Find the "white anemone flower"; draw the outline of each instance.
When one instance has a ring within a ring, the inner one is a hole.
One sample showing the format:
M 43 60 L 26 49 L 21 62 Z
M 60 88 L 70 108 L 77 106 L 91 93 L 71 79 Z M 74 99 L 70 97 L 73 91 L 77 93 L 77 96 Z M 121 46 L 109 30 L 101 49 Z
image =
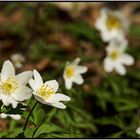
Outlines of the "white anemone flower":
M 1 113 L 0 116 L 3 120 L 4 119 L 8 117 L 11 117 L 12 119 L 19 120 L 21 119 L 21 115 L 17 114 L 9 114 Z
M 134 58 L 130 55 L 125 53 L 126 46 L 124 46 L 128 44 L 125 42 L 119 42 L 116 40 L 112 40 L 109 44 L 106 49 L 107 53 L 107 57 L 104 60 L 104 68 L 106 72 L 112 72 L 114 70 L 120 74 L 120 75 L 124 75 L 126 74 L 126 70 L 124 66 L 124 65 L 128 65 L 129 66 L 133 64 L 134 64 Z
M 11 104 L 13 108 L 16 108 L 18 103 L 19 103 L 25 100 L 30 98 L 32 94 L 31 93 L 31 89 L 26 86 L 26 85 L 32 77 L 32 71 L 29 71 L 23 72 L 19 74 L 15 75 L 15 69 L 12 63 L 8 60 L 6 61 L 5 61 L 2 67 L 1 73 L 0 76 L 0 98 L 5 106 L 9 106 L 7 105 Z
M 69 101 L 70 99 L 71 98 L 63 94 L 57 93 L 56 93 L 58 89 L 58 85 L 59 86 L 57 81 L 55 80 L 46 81 L 44 84 L 43 81 L 38 71 L 37 70 L 33 70 L 34 80 L 32 78 L 29 82 L 29 83 L 33 90 L 33 94 L 36 99 L 37 100 L 43 104 L 45 104 L 56 107 L 61 109 L 65 109 L 67 107 L 62 103 L 59 101 Z
M 23 66 L 23 62 L 25 62 L 25 58 L 22 54 L 16 53 L 11 56 L 11 60 L 16 68 L 21 68 Z
M 101 10 L 100 16 L 97 20 L 95 24 L 95 28 L 99 30 L 101 34 L 102 39 L 106 42 L 110 41 L 115 38 L 119 40 L 122 40 L 120 39 L 125 38 L 125 32 L 127 31 L 130 24 L 130 23 L 123 13 L 120 11 L 114 11 L 104 8 L 102 9 Z
M 79 85 L 83 84 L 84 82 L 84 80 L 82 76 L 81 75 L 81 74 L 86 73 L 88 69 L 87 68 L 86 66 L 77 65 L 80 63 L 80 58 L 76 58 L 73 62 L 67 62 L 64 72 L 63 77 L 65 81 L 65 85 L 67 89 L 71 89 L 72 87 L 73 82 L 78 84 Z

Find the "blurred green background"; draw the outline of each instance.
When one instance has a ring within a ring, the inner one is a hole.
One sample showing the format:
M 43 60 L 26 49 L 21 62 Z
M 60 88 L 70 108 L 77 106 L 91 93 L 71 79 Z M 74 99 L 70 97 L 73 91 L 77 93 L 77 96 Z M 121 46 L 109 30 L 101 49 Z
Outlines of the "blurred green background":
M 22 68 L 16 70 L 19 72 L 27 70 L 37 69 L 42 75 L 44 80 L 57 79 L 61 85 L 59 91 L 73 98 L 71 101 L 66 103 L 67 109 L 63 110 L 40 104 L 36 108 L 30 118 L 30 122 L 24 136 L 30 138 L 32 137 L 37 138 L 117 138 L 134 138 L 138 137 L 135 131 L 140 124 L 140 2 L 68 2 L 64 3 L 60 2 L 0 2 L 0 59 L 1 67 L 5 59 L 10 59 L 12 54 L 17 53 L 21 53 L 26 59 Z M 127 74 L 124 76 L 120 76 L 116 73 L 107 74 L 103 68 L 103 60 L 106 55 L 105 48 L 107 44 L 102 41 L 99 32 L 94 28 L 94 24 L 102 7 L 106 7 L 114 10 L 119 9 L 127 16 L 131 23 L 130 29 L 126 36 L 129 43 L 127 51 L 130 54 L 135 58 L 135 64 L 132 66 L 127 68 Z M 63 72 L 66 61 L 72 61 L 77 57 L 81 57 L 81 64 L 88 67 L 88 72 L 83 75 L 85 82 L 83 85 L 79 86 L 75 84 L 71 90 L 66 90 L 64 85 Z M 22 131 L 25 120 L 34 102 L 33 98 L 26 102 L 29 106 L 27 110 L 23 112 L 23 119 L 17 121 L 10 119 L 0 119 L 0 137 L 18 138 L 22 137 Z

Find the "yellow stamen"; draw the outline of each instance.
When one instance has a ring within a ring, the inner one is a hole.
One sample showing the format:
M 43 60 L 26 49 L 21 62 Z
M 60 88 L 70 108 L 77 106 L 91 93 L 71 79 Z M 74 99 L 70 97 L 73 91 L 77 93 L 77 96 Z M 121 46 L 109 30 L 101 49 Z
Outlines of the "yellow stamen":
M 16 79 L 12 77 L 9 78 L 5 81 L 2 83 L 1 88 L 3 89 L 4 93 L 8 95 L 16 90 L 18 86 L 18 83 Z
M 51 94 L 54 94 L 54 90 L 50 87 L 48 85 L 44 85 L 42 86 L 38 89 L 36 93 L 42 97 L 46 99 L 48 99 L 48 96 L 49 98 Z
M 110 55 L 111 59 L 115 60 L 119 58 L 121 54 L 119 54 L 121 53 L 115 50 L 111 52 Z
M 119 18 L 112 15 L 108 15 L 108 17 L 106 23 L 107 27 L 109 30 L 116 29 L 117 29 L 121 27 L 121 23 Z
M 74 68 L 71 66 L 67 66 L 66 69 L 66 75 L 69 79 L 70 78 L 74 75 Z

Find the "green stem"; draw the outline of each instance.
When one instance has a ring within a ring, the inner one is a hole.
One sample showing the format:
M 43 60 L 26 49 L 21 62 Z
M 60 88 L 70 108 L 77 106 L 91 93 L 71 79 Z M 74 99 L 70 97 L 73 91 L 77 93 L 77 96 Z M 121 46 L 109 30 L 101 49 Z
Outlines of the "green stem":
M 32 108 L 27 118 L 24 126 L 23 131 L 25 131 L 27 124 L 31 115 L 31 114 L 36 106 L 38 102 L 39 101 L 37 101 Z
M 0 113 L 3 113 L 1 112 L 4 106 L 4 105 L 3 103 L 0 109 Z
M 45 117 L 42 122 L 36 129 L 33 133 L 32 135 L 32 139 L 33 138 L 35 134 L 41 125 L 45 122 L 46 118 L 47 117 Z
M 56 109 L 54 108 L 50 116 L 50 117 L 46 118 L 48 116 L 46 115 L 43 120 L 40 124 L 35 130 L 32 135 L 32 138 L 34 138 L 34 136 L 37 131 L 40 127 L 46 120 L 49 121 L 50 121 L 51 118 L 54 114 L 56 111 Z

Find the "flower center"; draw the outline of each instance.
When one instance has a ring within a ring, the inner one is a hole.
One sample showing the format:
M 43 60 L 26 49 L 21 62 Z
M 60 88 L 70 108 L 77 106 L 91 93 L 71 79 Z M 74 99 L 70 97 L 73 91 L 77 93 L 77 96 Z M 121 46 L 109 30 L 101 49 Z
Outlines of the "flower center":
M 72 66 L 68 66 L 66 69 L 66 75 L 69 79 L 70 78 L 74 75 L 74 68 Z
M 113 60 L 117 60 L 120 56 L 121 55 L 120 52 L 119 52 L 116 50 L 115 50 L 111 52 L 110 55 L 111 59 Z
M 45 85 L 45 84 L 39 88 L 36 93 L 42 97 L 46 99 L 48 99 L 48 96 L 49 98 L 51 94 L 54 94 L 54 91 L 49 85 Z
M 16 90 L 18 86 L 18 83 L 16 79 L 12 77 L 9 77 L 7 80 L 2 83 L 1 87 L 4 92 L 4 93 L 8 95 Z
M 108 15 L 108 17 L 106 23 L 107 27 L 109 30 L 116 29 L 120 28 L 121 26 L 121 24 L 119 18 L 112 15 Z

